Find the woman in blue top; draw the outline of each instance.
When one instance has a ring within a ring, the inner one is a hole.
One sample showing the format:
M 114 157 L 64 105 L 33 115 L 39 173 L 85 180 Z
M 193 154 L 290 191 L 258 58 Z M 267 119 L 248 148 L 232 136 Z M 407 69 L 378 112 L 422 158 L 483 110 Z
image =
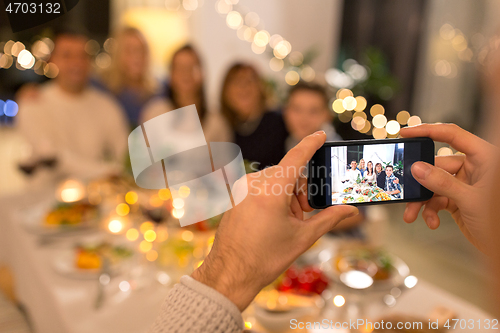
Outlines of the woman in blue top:
M 124 110 L 131 125 L 135 127 L 139 122 L 140 115 L 145 104 L 151 100 L 157 93 L 157 85 L 150 72 L 149 66 L 150 62 L 150 53 L 148 44 L 145 37 L 138 29 L 130 27 L 125 27 L 117 33 L 111 43 L 111 50 L 112 60 L 111 64 L 102 74 L 99 79 L 91 81 L 93 85 L 98 88 L 114 95 Z

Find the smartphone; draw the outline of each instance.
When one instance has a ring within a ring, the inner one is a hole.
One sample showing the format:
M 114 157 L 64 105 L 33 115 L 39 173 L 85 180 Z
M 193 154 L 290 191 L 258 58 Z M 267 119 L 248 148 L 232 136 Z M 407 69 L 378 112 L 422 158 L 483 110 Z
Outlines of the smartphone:
M 425 201 L 430 199 L 433 193 L 419 184 L 413 177 L 411 173 L 411 165 L 417 161 L 423 161 L 434 165 L 434 142 L 429 138 L 410 138 L 406 139 L 361 140 L 337 142 L 326 142 L 315 154 L 308 164 L 308 198 L 311 208 L 322 209 L 329 206 L 342 204 L 363 205 L 397 202 Z

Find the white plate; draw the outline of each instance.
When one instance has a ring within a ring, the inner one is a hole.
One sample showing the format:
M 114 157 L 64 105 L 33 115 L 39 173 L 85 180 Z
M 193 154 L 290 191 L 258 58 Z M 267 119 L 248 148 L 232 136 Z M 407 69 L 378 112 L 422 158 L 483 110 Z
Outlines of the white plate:
M 57 273 L 70 278 L 79 279 L 97 279 L 101 273 L 101 269 L 81 269 L 76 266 L 76 244 L 75 244 L 63 249 L 54 256 L 52 260 L 52 266 Z M 133 258 L 135 253 L 133 253 L 131 257 L 120 260 L 118 262 L 111 265 L 109 275 L 116 275 L 123 271 L 123 266 Z M 104 240 L 104 237 L 95 236 L 97 237 L 89 237 L 81 241 L 80 244 L 91 245 L 98 244 Z M 119 245 L 117 243 L 113 245 Z
M 30 233 L 43 236 L 61 235 L 89 229 L 92 227 L 92 221 L 85 221 L 77 225 L 59 226 L 49 227 L 45 226 L 43 220 L 48 211 L 49 211 L 58 203 L 54 200 L 48 200 L 18 210 L 15 215 L 15 218 L 20 221 L 24 228 Z

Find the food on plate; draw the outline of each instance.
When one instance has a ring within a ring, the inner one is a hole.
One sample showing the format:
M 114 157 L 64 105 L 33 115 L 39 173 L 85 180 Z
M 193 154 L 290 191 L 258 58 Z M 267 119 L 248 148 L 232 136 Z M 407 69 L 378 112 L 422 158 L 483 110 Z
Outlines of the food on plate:
M 380 280 L 386 280 L 391 277 L 393 270 L 392 258 L 383 250 L 377 249 L 360 248 L 358 249 L 342 251 L 335 261 L 335 268 L 341 273 L 353 270 L 361 271 L 371 276 L 375 281 Z
M 89 204 L 81 202 L 75 203 L 59 203 L 50 211 L 46 215 L 44 221 L 44 225 L 48 227 L 71 226 L 79 225 L 83 222 L 88 221 L 96 217 L 98 212 L 97 207 Z
M 299 268 L 296 266 L 291 266 L 285 273 L 280 276 L 276 282 L 275 288 L 281 292 L 291 292 L 297 294 L 310 294 L 312 293 L 320 295 L 329 285 L 329 280 L 319 268 L 314 266 L 308 266 L 303 268 Z
M 102 261 L 104 257 L 108 258 L 111 264 L 115 264 L 124 259 L 131 257 L 133 253 L 131 250 L 123 246 L 109 244 L 109 243 L 104 242 L 97 245 L 77 245 L 75 253 L 75 264 L 77 268 L 90 270 L 93 269 L 99 269 L 102 265 Z
M 346 203 L 353 202 L 355 200 L 353 196 L 349 196 L 345 197 L 342 201 L 342 203 Z
M 382 192 L 377 193 L 375 197 L 371 200 L 376 201 L 387 201 L 391 200 L 390 196 L 386 193 L 381 191 Z
M 353 188 L 354 187 L 348 187 L 343 190 L 344 193 L 348 193 L 352 192 Z

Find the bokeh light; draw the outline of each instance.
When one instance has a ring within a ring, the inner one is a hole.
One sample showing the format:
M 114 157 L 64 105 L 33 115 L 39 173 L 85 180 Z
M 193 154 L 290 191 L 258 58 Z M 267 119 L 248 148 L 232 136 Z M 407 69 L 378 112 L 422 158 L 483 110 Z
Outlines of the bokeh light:
M 178 208 L 174 208 L 171 213 L 174 218 L 179 219 L 183 217 L 185 212 L 183 208 L 177 209 Z
M 128 292 L 131 288 L 131 286 L 129 282 L 127 281 L 121 281 L 119 284 L 119 289 L 123 292 Z
M 19 110 L 19 106 L 18 105 L 15 101 L 9 100 L 7 100 L 4 105 L 3 108 L 3 112 L 6 116 L 11 117 L 13 117 L 17 115 Z
M 400 129 L 400 124 L 395 120 L 390 120 L 386 125 L 386 129 L 387 133 L 391 135 L 395 135 L 399 133 Z
M 342 307 L 345 303 L 345 298 L 341 295 L 336 295 L 333 299 L 333 304 L 338 307 Z
M 44 71 L 44 75 L 47 77 L 52 79 L 56 77 L 59 73 L 59 68 L 54 63 L 50 62 L 45 66 Z
M 278 72 L 281 71 L 284 67 L 284 61 L 280 59 L 274 57 L 270 60 L 269 65 L 272 71 Z
M 143 242 L 142 240 L 140 244 L 139 245 L 139 249 L 141 252 L 146 253 L 152 249 L 153 245 L 153 244 L 145 240 Z
M 374 104 L 370 109 L 370 113 L 374 118 L 377 115 L 383 115 L 385 112 L 385 110 L 383 106 L 379 104 Z
M 260 46 L 256 44 L 253 42 L 251 45 L 251 50 L 256 54 L 261 54 L 265 52 L 266 48 L 266 46 Z
M 384 128 L 387 123 L 387 118 L 382 114 L 378 114 L 374 116 L 372 120 L 372 123 L 375 128 Z
M 302 53 L 298 51 L 294 51 L 289 55 L 288 59 L 291 65 L 297 67 L 301 65 L 302 65 L 304 58 Z
M 235 11 L 232 11 L 227 14 L 226 21 L 227 25 L 232 29 L 238 29 L 243 23 L 243 19 L 240 13 Z
M 171 191 L 168 189 L 160 189 L 158 192 L 158 197 L 162 200 L 166 201 L 170 199 L 171 199 Z
M 348 96 L 344 98 L 342 104 L 343 102 L 343 107 L 347 110 L 351 111 L 354 110 L 357 104 L 357 103 L 356 99 L 352 96 Z
M 113 220 L 108 223 L 108 229 L 113 233 L 119 233 L 123 228 L 123 223 L 119 220 Z
M 25 46 L 24 44 L 20 42 L 17 42 L 13 44 L 11 50 L 11 55 L 18 57 L 21 51 L 25 50 Z
M 258 46 L 260 47 L 264 47 L 269 43 L 270 35 L 266 30 L 261 30 L 255 34 L 253 42 Z
M 140 226 L 140 232 L 144 234 L 149 230 L 153 230 L 154 229 L 154 225 L 153 223 L 149 221 L 144 221 Z
M 23 68 L 28 69 L 32 68 L 35 63 L 35 59 L 31 53 L 27 50 L 22 50 L 19 54 L 17 60 L 17 61 Z
M 121 203 L 117 205 L 116 209 L 116 213 L 121 216 L 125 216 L 129 214 L 130 210 L 130 207 L 128 205 L 124 203 Z
M 133 191 L 130 191 L 126 193 L 125 197 L 125 201 L 129 204 L 131 205 L 136 203 L 138 200 L 138 195 L 137 193 Z
M 295 71 L 291 70 L 293 71 L 290 71 L 286 74 L 285 79 L 286 83 L 292 86 L 297 84 L 298 83 L 300 79 L 300 75 Z
M 363 129 L 359 130 L 360 132 L 365 134 L 369 132 L 371 128 L 371 123 L 368 121 L 365 122 L 365 127 Z
M 151 262 L 154 262 L 158 257 L 158 252 L 154 250 L 151 250 L 146 253 L 146 259 Z
M 406 125 L 407 124 L 410 117 L 410 113 L 408 111 L 404 111 L 404 110 L 398 113 L 396 118 L 399 124 L 404 125 Z
M 405 278 L 404 283 L 406 287 L 411 289 L 411 288 L 415 287 L 418 282 L 418 279 L 414 276 L 410 275 Z
M 220 14 L 226 14 L 232 11 L 232 4 L 227 2 L 224 0 L 218 0 L 215 6 L 216 7 L 216 11 Z
M 347 89 L 341 89 L 337 91 L 336 96 L 339 99 L 345 99 L 347 97 L 352 96 L 350 97 L 354 96 L 351 90 Z
M 365 124 L 366 120 L 361 117 L 356 117 L 352 119 L 351 124 L 352 128 L 355 130 L 359 131 L 365 127 Z
M 352 112 L 348 111 L 344 111 L 346 112 L 340 113 L 338 117 L 341 122 L 346 123 L 350 122 L 352 119 Z
M 189 196 L 190 192 L 190 188 L 188 186 L 184 185 L 179 188 L 178 195 L 182 198 L 187 198 Z
M 346 110 L 345 109 L 343 105 L 343 100 L 341 99 L 337 99 L 333 102 L 332 107 L 332 109 L 337 113 L 342 113 Z
M 367 120 L 367 116 L 366 113 L 362 112 L 356 112 L 353 114 L 353 118 L 360 117 L 366 120 Z
M 407 126 L 413 126 L 420 125 L 422 122 L 420 118 L 421 117 L 415 116 L 411 116 L 408 120 L 407 124 L 409 125 Z
M 259 24 L 260 20 L 259 16 L 257 13 L 253 12 L 249 12 L 249 13 L 245 15 L 245 24 L 251 27 L 255 27 Z
M 153 230 L 147 230 L 144 234 L 144 239 L 149 242 L 153 242 L 157 237 L 156 232 Z
M 367 104 L 367 102 L 365 98 L 361 96 L 357 96 L 356 99 L 356 107 L 353 109 L 356 111 L 362 111 L 366 108 Z
M 385 128 L 374 128 L 372 132 L 374 138 L 377 139 L 385 139 L 387 136 L 387 132 Z
M 100 50 L 100 46 L 98 42 L 95 40 L 91 40 L 88 40 L 85 46 L 85 50 L 89 55 L 94 56 L 98 54 Z
M 186 230 L 182 232 L 181 237 L 183 240 L 189 242 L 193 240 L 194 236 L 194 235 L 191 231 L 187 230 Z
M 315 78 L 316 74 L 313 68 L 307 65 L 303 67 L 300 73 L 301 78 L 305 81 L 308 82 L 312 82 Z
M 138 239 L 139 235 L 138 229 L 132 228 L 126 232 L 126 238 L 130 241 L 134 241 Z

